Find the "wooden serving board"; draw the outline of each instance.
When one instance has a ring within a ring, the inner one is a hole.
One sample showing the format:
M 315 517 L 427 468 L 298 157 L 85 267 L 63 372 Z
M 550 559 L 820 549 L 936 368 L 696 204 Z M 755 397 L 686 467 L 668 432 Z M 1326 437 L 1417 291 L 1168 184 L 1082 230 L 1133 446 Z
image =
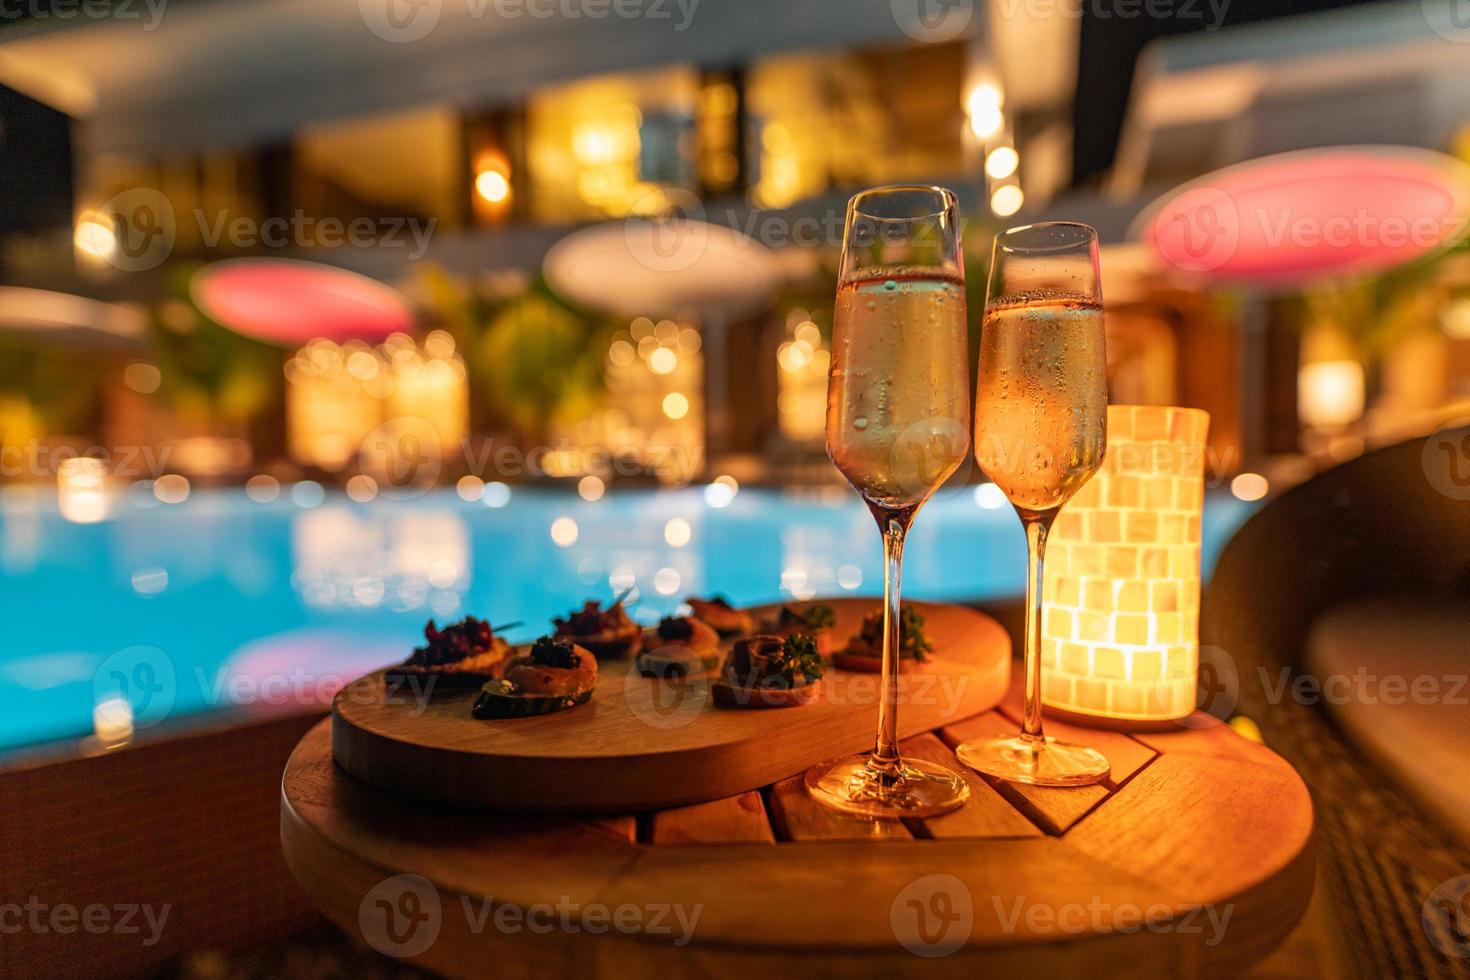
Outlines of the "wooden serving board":
M 589 704 L 559 713 L 522 719 L 476 720 L 470 715 L 475 692 L 432 692 L 428 698 L 409 687 L 386 688 L 382 671 L 363 677 L 337 693 L 332 714 L 332 747 L 336 763 L 358 779 L 384 789 L 437 802 L 492 809 L 623 813 L 672 807 L 733 796 L 794 775 L 826 758 L 871 749 L 877 725 L 879 676 L 828 669 L 815 702 L 792 708 L 730 708 L 715 706 L 705 680 L 669 681 L 639 676 L 631 660 L 600 662 L 598 687 Z M 936 656 L 900 678 L 900 737 L 931 730 L 990 709 L 1006 694 L 1011 666 L 1009 637 L 993 619 L 965 607 L 914 603 L 924 613 Z M 878 599 L 822 599 L 836 611 L 833 645 L 840 648 Z M 759 623 L 769 607 L 753 610 Z

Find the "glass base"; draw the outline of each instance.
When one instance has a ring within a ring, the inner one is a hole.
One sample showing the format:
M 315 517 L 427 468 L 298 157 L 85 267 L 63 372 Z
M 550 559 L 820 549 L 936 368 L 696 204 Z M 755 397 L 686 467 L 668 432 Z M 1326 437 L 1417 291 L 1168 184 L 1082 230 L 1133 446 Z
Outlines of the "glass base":
M 962 743 L 955 751 L 961 762 L 978 772 L 1012 782 L 1051 787 L 1071 787 L 1095 784 L 1110 775 L 1110 763 L 1100 752 L 1087 747 L 1059 741 L 1049 736 L 1039 739 L 1016 735 L 976 739 Z
M 970 789 L 963 776 L 943 766 L 922 760 L 901 760 L 897 772 L 889 773 L 869 764 L 868 755 L 830 760 L 814 767 L 805 773 L 805 784 L 812 797 L 825 806 L 850 814 L 879 819 L 917 818 L 931 817 L 956 809 L 968 799 Z

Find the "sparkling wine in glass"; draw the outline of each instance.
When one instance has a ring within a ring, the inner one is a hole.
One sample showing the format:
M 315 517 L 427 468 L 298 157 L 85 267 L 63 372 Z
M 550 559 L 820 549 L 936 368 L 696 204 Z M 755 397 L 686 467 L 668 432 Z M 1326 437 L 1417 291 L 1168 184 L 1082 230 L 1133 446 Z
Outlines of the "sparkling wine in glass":
M 981 336 L 975 422 L 975 452 L 980 467 L 1011 501 L 1025 528 L 1029 556 L 1026 594 L 1024 719 L 1020 735 L 974 739 L 957 747 L 958 758 L 978 771 L 1010 781 L 1048 786 L 1088 785 L 1108 776 L 1110 762 L 1096 750 L 1044 736 L 1041 712 L 1040 639 L 1044 552 L 1048 532 L 1062 506 L 1100 469 L 1106 445 L 1107 396 L 1105 347 L 1096 233 L 1086 225 L 1053 221 L 1012 229 L 996 237 Z
M 826 426 L 828 453 L 839 470 L 864 499 L 877 522 L 884 548 L 884 625 L 878 735 L 872 754 L 829 760 L 806 773 L 806 786 L 817 800 L 836 809 L 874 818 L 928 817 L 960 806 L 969 794 L 963 776 L 943 766 L 899 756 L 897 726 L 901 565 L 905 536 L 920 507 L 965 459 L 969 450 L 968 343 L 957 203 L 951 191 L 936 187 L 904 186 L 866 190 L 849 202 L 835 311 Z

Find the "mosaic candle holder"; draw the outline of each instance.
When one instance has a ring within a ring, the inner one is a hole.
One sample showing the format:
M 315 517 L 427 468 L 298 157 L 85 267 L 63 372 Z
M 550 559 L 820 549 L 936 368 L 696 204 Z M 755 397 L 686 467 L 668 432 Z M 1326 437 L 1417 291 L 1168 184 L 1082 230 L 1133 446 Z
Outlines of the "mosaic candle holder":
M 1109 406 L 1108 447 L 1102 468 L 1061 511 L 1049 536 L 1045 564 L 1042 642 L 1043 701 L 1046 706 L 1079 715 L 1133 722 L 1161 722 L 1185 717 L 1195 709 L 1198 665 L 1198 627 L 1201 575 L 1200 554 L 1205 446 L 1209 417 L 1203 410 L 1157 406 Z

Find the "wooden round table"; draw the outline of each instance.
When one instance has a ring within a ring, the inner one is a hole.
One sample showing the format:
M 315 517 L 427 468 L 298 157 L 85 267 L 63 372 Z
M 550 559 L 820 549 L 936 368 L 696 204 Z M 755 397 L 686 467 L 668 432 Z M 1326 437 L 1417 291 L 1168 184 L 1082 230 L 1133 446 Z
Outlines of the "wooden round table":
M 1313 887 L 1312 806 L 1301 779 L 1278 755 L 1199 715 L 1198 727 L 1132 735 L 1048 722 L 1048 732 L 1093 744 L 1113 763 L 1109 783 L 1079 789 L 1038 789 L 971 779 L 972 798 L 962 809 L 937 818 L 903 823 L 869 823 L 822 809 L 805 795 L 798 774 L 758 791 L 701 804 L 628 816 L 496 814 L 416 802 L 360 783 L 333 764 L 328 721 L 311 730 L 290 759 L 282 784 L 282 843 L 287 864 L 311 900 L 337 924 L 384 952 L 451 976 L 732 976 L 947 974 L 974 976 L 1230 976 L 1275 948 L 1301 917 Z M 1015 730 L 1020 696 L 1014 687 L 997 709 L 907 740 L 904 751 L 958 766 L 950 746 L 975 735 Z

